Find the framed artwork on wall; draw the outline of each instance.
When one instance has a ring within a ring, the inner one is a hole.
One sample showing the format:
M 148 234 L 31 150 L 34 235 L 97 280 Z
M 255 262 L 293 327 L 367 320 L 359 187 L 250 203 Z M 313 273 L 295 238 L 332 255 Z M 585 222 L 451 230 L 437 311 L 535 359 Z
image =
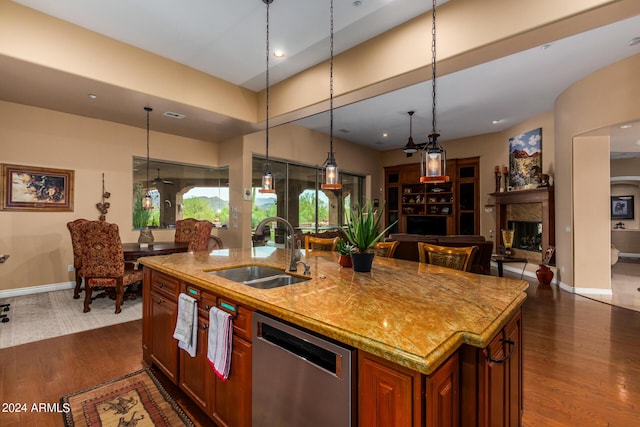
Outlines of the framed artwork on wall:
M 626 196 L 611 196 L 611 219 L 634 219 L 634 196 L 630 195 Z
M 29 211 L 73 211 L 74 171 L 41 167 L 6 164 L 2 164 L 2 185 L 1 210 Z
M 535 181 L 542 171 L 542 128 L 538 128 L 524 133 L 515 137 L 509 138 L 509 186 L 516 189 L 525 187 L 531 184 L 538 184 Z

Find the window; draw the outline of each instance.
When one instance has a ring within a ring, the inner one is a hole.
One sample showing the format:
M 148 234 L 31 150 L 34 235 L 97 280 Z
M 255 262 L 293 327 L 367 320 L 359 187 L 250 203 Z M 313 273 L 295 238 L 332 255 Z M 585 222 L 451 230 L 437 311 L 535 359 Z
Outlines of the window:
M 175 220 L 187 218 L 206 219 L 214 223 L 216 227 L 227 228 L 229 213 L 229 200 L 228 167 L 211 167 L 168 162 L 151 159 L 149 163 L 149 178 L 147 182 L 147 169 L 146 158 L 133 157 L 133 181 L 134 185 L 133 224 L 134 228 L 142 228 L 146 226 L 154 228 L 170 228 L 175 227 Z M 141 200 L 147 192 L 152 198 L 154 208 L 150 211 L 141 210 Z
M 345 224 L 345 211 L 351 207 L 354 202 L 364 202 L 364 187 L 365 177 L 341 172 L 342 190 L 338 191 L 321 190 L 320 185 L 322 181 L 322 170 L 318 168 L 289 162 L 270 160 L 270 167 L 275 180 L 276 193 L 268 194 L 263 194 L 259 192 L 265 159 L 254 156 L 252 170 L 252 229 L 262 220 L 270 216 L 279 216 L 285 218 L 297 229 L 307 232 L 315 232 L 325 229 L 340 227 Z

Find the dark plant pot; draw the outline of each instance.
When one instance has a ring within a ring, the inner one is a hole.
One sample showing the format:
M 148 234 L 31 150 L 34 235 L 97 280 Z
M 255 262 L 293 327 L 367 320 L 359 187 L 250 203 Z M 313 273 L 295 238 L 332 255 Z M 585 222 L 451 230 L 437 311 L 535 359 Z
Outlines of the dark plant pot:
M 347 268 L 351 268 L 352 266 L 352 260 L 350 255 L 340 255 L 339 258 L 339 264 L 343 267 Z
M 549 286 L 554 276 L 553 272 L 550 268 L 543 264 L 538 265 L 540 268 L 536 271 L 536 275 L 540 284 L 545 286 Z
M 371 272 L 372 263 L 374 258 L 374 253 L 352 253 L 351 256 L 353 266 L 353 270 L 357 272 Z

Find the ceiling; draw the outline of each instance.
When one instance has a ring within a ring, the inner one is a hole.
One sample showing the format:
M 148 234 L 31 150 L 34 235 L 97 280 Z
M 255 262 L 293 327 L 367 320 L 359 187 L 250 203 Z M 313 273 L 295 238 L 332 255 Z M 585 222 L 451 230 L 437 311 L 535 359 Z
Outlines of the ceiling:
M 259 0 L 191 0 L 187 2 L 72 0 L 12 0 L 23 5 L 170 59 L 255 91 L 265 87 L 265 4 Z M 570 85 L 598 69 L 640 52 L 640 42 L 634 45 L 629 41 L 640 36 L 640 15 L 622 21 L 437 78 L 437 126 L 442 141 L 501 131 L 553 108 L 554 99 Z M 424 141 L 431 128 L 431 80 L 339 108 L 334 111 L 334 131 L 338 137 L 382 151 L 400 148 L 408 141 L 409 111 L 414 110 L 413 136 L 416 143 Z M 144 127 L 138 109 L 133 110 L 125 105 L 145 105 L 150 96 L 121 88 L 103 87 L 105 95 L 118 101 L 97 109 L 88 98 L 70 101 L 63 93 L 66 87 L 84 87 L 89 93 L 104 84 L 27 64 L 7 61 L 0 65 L 0 79 L 11 78 L 15 84 L 0 86 L 0 99 Z M 275 0 L 270 7 L 270 46 L 285 51 L 284 59 L 270 58 L 270 81 L 274 84 L 329 58 L 329 15 L 327 1 Z M 430 10 L 430 2 L 410 0 L 335 1 L 335 53 L 341 52 Z M 187 114 L 189 120 L 177 126 L 172 119 L 154 121 L 154 130 L 208 140 L 218 140 L 257 130 L 259 126 L 222 117 L 164 100 L 154 100 L 154 108 L 160 111 L 174 111 Z M 605 130 L 612 138 L 612 151 L 640 152 L 640 126 L 639 122 L 626 129 L 615 128 Z M 323 113 L 296 121 L 298 125 L 329 133 L 329 114 Z

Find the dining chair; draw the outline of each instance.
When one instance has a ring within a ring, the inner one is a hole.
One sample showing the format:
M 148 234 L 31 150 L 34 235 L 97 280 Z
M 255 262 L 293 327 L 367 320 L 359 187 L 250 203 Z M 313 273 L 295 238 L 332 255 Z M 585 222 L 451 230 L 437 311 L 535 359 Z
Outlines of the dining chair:
M 399 245 L 399 241 L 392 241 L 388 242 L 377 242 L 374 246 L 374 252 L 376 256 L 384 257 L 393 258 L 398 245 Z
M 190 243 L 194 237 L 195 231 L 195 227 L 199 220 L 192 218 L 185 218 L 187 219 L 176 220 L 176 225 L 174 239 L 175 243 Z
M 329 238 L 322 238 L 310 236 L 306 235 L 305 238 L 305 255 L 312 251 L 335 251 L 339 237 Z
M 224 247 L 222 239 L 217 236 L 211 235 L 209 237 L 208 251 L 209 250 L 223 249 Z
M 67 223 L 67 227 L 70 233 L 74 260 L 75 281 L 76 283 L 74 288 L 73 299 L 79 299 L 79 295 L 82 283 L 82 245 L 81 236 L 78 229 L 83 224 L 84 224 L 90 221 L 86 219 L 81 218 Z
M 97 288 L 115 290 L 115 314 L 120 313 L 125 286 L 142 281 L 143 275 L 141 270 L 135 270 L 132 263 L 125 264 L 121 240 L 119 234 L 118 225 L 101 221 L 88 221 L 78 227 L 83 244 L 82 257 L 82 267 L 85 283 L 84 313 L 89 312 L 92 299 L 92 289 Z
M 210 242 L 211 233 L 213 226 L 211 222 L 207 220 L 201 220 L 197 221 L 194 227 L 194 232 L 191 240 L 189 243 L 188 252 L 195 252 L 208 251 Z
M 446 247 L 423 242 L 417 242 L 420 262 L 454 269 L 462 271 L 470 271 L 474 256 L 478 251 L 478 246 L 462 247 Z

